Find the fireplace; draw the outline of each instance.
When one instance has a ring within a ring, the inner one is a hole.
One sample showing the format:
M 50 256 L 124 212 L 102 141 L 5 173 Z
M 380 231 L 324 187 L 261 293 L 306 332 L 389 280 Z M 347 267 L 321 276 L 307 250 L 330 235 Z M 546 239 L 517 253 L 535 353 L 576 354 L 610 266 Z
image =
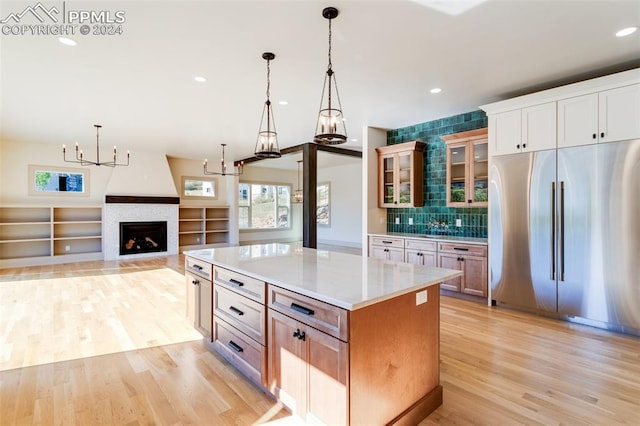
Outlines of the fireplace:
M 125 255 L 145 253 L 163 252 L 167 251 L 167 221 L 155 221 L 153 222 L 120 222 L 120 238 L 119 251 L 120 255 Z

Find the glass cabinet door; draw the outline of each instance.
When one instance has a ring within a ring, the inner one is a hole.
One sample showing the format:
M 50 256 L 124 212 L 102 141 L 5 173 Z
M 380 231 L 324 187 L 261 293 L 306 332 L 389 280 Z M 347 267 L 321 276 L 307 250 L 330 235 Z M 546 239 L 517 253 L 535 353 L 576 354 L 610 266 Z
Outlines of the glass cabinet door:
M 411 152 L 407 153 L 400 153 L 398 157 L 399 195 L 398 204 L 406 204 L 411 203 L 411 177 L 412 173 L 411 156 Z
M 488 191 L 487 187 L 488 179 L 488 145 L 486 141 L 481 141 L 473 144 L 473 166 L 472 170 L 473 178 L 473 203 L 483 203 L 488 201 Z
M 383 190 L 384 204 L 394 204 L 394 157 L 390 156 L 383 158 L 383 178 L 384 186 Z
M 450 159 L 449 168 L 448 172 L 450 177 L 449 199 L 448 203 L 462 203 L 466 202 L 468 198 L 466 192 L 466 163 L 467 145 L 451 145 L 447 147 L 449 151 L 448 155 Z

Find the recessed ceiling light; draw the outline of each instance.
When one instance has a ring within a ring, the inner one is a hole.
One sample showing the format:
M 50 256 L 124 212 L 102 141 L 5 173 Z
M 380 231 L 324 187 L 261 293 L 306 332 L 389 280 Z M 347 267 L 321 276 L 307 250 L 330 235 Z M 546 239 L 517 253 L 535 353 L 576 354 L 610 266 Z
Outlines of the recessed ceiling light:
M 201 76 L 195 76 L 194 79 L 195 81 L 199 82 L 203 83 L 201 82 L 205 82 L 208 80 L 205 77 Z
M 440 88 L 432 88 L 430 91 L 430 93 L 435 94 L 442 92 L 442 89 Z
M 288 105 L 288 101 L 284 100 L 282 100 L 278 102 L 280 103 L 278 104 L 283 105 Z
M 630 35 L 637 31 L 638 27 L 629 27 L 620 30 L 614 34 L 618 37 L 622 37 Z
M 59 37 L 58 40 L 61 43 L 70 46 L 76 46 L 77 44 L 78 43 L 74 40 L 66 37 Z

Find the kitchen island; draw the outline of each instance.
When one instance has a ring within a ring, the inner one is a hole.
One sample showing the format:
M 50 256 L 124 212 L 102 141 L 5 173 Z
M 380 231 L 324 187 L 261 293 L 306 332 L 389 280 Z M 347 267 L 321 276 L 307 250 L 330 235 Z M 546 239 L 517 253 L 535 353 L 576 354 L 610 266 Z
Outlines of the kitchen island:
M 393 262 L 284 244 L 257 245 L 185 251 L 185 274 L 192 317 L 212 347 L 252 380 L 279 399 L 297 415 L 308 421 L 329 424 L 416 424 L 443 403 L 439 380 L 439 283 L 459 275 L 460 271 Z

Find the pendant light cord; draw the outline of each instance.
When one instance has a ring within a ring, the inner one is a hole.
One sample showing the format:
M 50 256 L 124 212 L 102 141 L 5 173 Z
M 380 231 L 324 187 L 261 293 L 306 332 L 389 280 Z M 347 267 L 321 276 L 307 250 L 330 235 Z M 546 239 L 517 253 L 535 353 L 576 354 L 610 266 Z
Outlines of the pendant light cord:
M 329 34 L 328 47 L 329 47 L 328 52 L 328 68 L 329 72 L 332 68 L 331 53 L 332 42 L 331 44 L 332 37 L 332 33 L 331 24 L 332 19 L 329 19 L 329 31 L 328 36 Z
M 267 59 L 267 88 L 266 92 L 267 98 L 267 103 L 269 103 L 270 93 L 270 61 L 271 60 Z

